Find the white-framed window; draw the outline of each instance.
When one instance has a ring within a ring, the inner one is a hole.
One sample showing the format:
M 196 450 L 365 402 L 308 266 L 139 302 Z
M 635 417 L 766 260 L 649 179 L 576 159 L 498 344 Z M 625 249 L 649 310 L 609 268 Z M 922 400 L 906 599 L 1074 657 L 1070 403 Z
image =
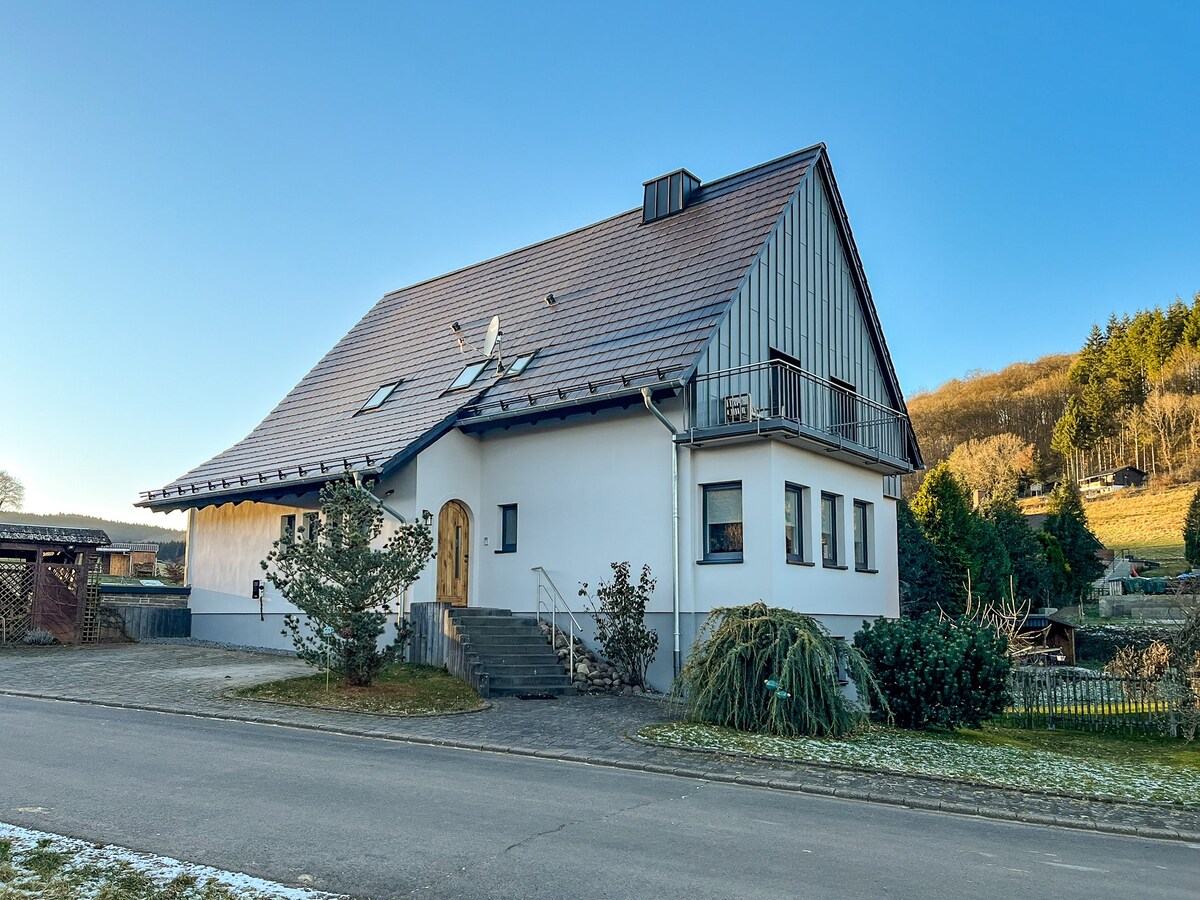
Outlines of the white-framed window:
M 708 562 L 742 562 L 743 556 L 742 483 L 738 481 L 703 485 L 703 561 Z
M 873 504 L 855 499 L 853 509 L 853 529 L 855 570 L 868 572 L 875 571 L 873 530 L 874 526 Z

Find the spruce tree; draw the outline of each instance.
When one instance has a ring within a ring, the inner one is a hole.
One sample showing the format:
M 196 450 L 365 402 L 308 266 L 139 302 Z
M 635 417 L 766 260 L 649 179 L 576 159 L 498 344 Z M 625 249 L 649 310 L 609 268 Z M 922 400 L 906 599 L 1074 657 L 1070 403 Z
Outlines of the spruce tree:
M 900 607 L 902 615 L 915 618 L 927 613 L 936 612 L 939 604 L 945 601 L 950 592 L 946 574 L 938 557 L 936 549 L 923 532 L 907 502 L 901 499 L 897 505 L 898 563 L 900 586 Z
M 1103 549 L 1103 545 L 1088 528 L 1086 516 L 1078 489 L 1073 482 L 1063 478 L 1056 486 L 1050 497 L 1050 512 L 1043 526 L 1044 530 L 1056 538 L 1068 569 L 1066 576 L 1066 595 L 1071 602 L 1082 602 L 1086 597 L 1093 582 L 1103 574 L 1105 566 L 1096 556 L 1097 551 Z
M 1185 520 L 1183 532 L 1185 557 L 1191 567 L 1200 567 L 1200 488 L 1194 495 L 1189 507 Z
M 946 463 L 942 463 L 928 472 L 911 505 L 914 518 L 935 550 L 935 557 L 945 575 L 947 584 L 946 599 L 939 604 L 948 615 L 960 615 L 964 610 L 968 582 L 976 596 L 986 600 L 996 600 L 1006 592 L 1009 567 L 1007 556 L 992 527 L 971 509 L 964 490 Z
M 1019 601 L 1032 601 L 1034 607 L 1042 606 L 1051 589 L 1053 578 L 1044 547 L 1013 500 L 1009 497 L 988 505 L 984 516 L 991 524 L 1004 547 L 1010 562 L 1013 579 L 1012 590 Z

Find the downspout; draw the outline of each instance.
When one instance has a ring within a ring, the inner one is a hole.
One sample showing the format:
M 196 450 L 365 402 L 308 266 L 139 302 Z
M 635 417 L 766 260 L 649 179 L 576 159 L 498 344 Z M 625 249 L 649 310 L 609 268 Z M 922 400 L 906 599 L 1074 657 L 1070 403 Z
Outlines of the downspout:
M 680 554 L 678 448 L 672 439 L 671 461 L 672 465 L 672 529 L 673 551 L 673 595 L 672 599 L 673 615 L 673 677 L 678 678 L 681 668 L 680 617 Z M 650 389 L 643 387 L 641 393 L 646 407 L 671 433 L 673 438 L 678 432 L 675 426 L 652 402 Z

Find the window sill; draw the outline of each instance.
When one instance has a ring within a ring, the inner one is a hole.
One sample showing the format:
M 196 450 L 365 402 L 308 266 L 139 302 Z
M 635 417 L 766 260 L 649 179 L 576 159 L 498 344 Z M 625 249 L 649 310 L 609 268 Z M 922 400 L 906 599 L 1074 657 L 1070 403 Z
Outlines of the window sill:
M 744 558 L 739 556 L 725 559 L 701 559 L 696 561 L 696 565 L 717 565 L 740 564 L 744 563 Z
M 788 565 L 811 567 L 815 566 L 814 562 L 797 559 L 789 559 L 786 560 Z
M 518 551 L 515 548 L 511 549 L 498 549 L 494 550 L 494 554 L 498 555 L 505 554 L 514 554 Z
M 854 571 L 867 574 L 878 574 L 879 569 L 864 567 L 858 567 L 856 566 Z
M 828 569 L 843 570 L 843 571 L 848 569 L 848 566 L 829 562 L 827 561 L 823 561 L 822 564 L 823 567 Z

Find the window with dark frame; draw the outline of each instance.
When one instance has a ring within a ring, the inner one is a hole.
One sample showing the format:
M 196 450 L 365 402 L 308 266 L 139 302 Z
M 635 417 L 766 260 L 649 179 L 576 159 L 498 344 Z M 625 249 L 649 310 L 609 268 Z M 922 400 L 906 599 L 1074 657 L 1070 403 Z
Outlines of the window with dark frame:
M 447 390 L 450 391 L 459 390 L 468 387 L 474 383 L 488 366 L 491 361 L 490 359 L 486 359 L 480 362 L 467 365 L 453 381 Z
M 855 555 L 855 569 L 865 571 L 871 569 L 870 550 L 869 527 L 870 522 L 869 509 L 870 504 L 859 500 L 855 500 L 853 514 L 854 549 Z
M 715 562 L 741 562 L 743 555 L 742 482 L 703 485 L 704 551 L 704 560 Z
M 807 489 L 797 485 L 785 484 L 785 545 L 786 561 L 791 562 L 805 562 L 804 543 L 804 503 Z
M 838 535 L 837 519 L 838 515 L 838 496 L 822 492 L 821 499 L 821 541 L 822 563 L 827 566 L 837 566 L 839 562 Z
M 402 382 L 402 379 L 379 387 L 359 410 L 356 414 L 371 411 L 377 409 L 385 403 L 392 395 Z
M 280 539 L 289 538 L 294 540 L 296 536 L 296 516 L 292 514 L 281 516 L 280 533 Z
M 506 504 L 500 506 L 501 520 L 501 546 L 498 552 L 507 553 L 517 552 L 518 514 L 518 504 Z

